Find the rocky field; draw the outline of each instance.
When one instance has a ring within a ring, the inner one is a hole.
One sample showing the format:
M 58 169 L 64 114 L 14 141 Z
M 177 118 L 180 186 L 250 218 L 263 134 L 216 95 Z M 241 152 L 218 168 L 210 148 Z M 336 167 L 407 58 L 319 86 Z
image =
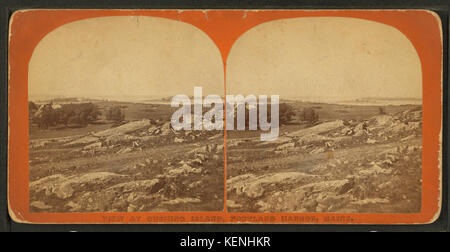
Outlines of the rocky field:
M 143 211 L 222 211 L 224 194 L 224 155 L 223 132 L 215 131 L 172 131 L 169 122 L 153 121 L 145 119 L 130 122 L 120 126 L 83 135 L 46 139 L 30 140 L 30 209 L 35 212 L 54 212 Z
M 297 122 L 291 125 L 281 125 L 279 138 L 272 142 L 260 142 L 260 131 L 227 131 L 227 207 L 229 212 L 349 212 L 403 213 L 420 212 L 421 194 L 422 106 L 387 106 L 387 113 L 379 114 L 378 107 L 322 105 L 315 108 L 319 111 L 320 121 L 312 125 L 301 125 Z M 145 119 L 135 111 L 148 110 L 148 106 L 128 107 L 134 109 L 133 118 L 119 126 L 99 126 L 92 132 L 83 129 L 59 131 L 51 129 L 33 132 L 29 150 L 30 174 L 30 207 L 32 212 L 77 212 L 194 211 L 224 211 L 224 148 L 223 131 L 173 131 L 167 119 L 166 109 L 160 118 L 151 120 Z M 305 104 L 293 104 L 297 114 Z M 57 137 L 43 139 L 40 135 Z
M 352 213 L 356 212 L 401 213 L 419 212 L 421 205 L 421 165 L 422 133 L 421 126 L 422 114 L 421 107 L 391 114 L 376 115 L 364 120 L 336 120 L 323 122 L 308 128 L 283 133 L 275 142 L 260 142 L 259 137 L 239 138 L 230 137 L 227 141 L 227 202 L 228 210 L 234 212 L 341 212 Z

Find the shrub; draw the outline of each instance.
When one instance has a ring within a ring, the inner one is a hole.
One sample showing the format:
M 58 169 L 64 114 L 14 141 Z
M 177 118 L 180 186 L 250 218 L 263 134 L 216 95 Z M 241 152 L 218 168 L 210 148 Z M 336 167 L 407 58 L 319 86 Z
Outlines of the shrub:
M 38 107 L 34 102 L 30 101 L 28 103 L 30 113 L 32 111 L 37 111 L 38 109 Z
M 304 121 L 305 121 L 311 124 L 315 123 L 319 120 L 319 116 L 315 111 L 313 108 L 307 107 L 308 108 L 304 108 L 302 113 L 301 116 L 301 120 Z
M 386 113 L 385 109 L 383 107 L 379 107 L 378 109 L 379 111 L 379 115 L 385 115 Z
M 119 107 L 111 107 L 110 109 L 109 107 L 107 114 L 106 113 L 106 118 L 107 120 L 111 120 L 117 122 L 122 122 L 125 118 L 125 116 L 121 108 Z
M 285 103 L 281 103 L 279 106 L 279 123 L 282 124 L 286 124 L 290 123 L 295 115 L 294 111 L 291 105 Z
M 48 128 L 48 126 L 55 126 L 59 124 L 65 125 L 72 124 L 87 125 L 87 124 L 97 120 L 99 115 L 101 114 L 97 106 L 91 103 L 73 104 L 64 104 L 54 110 L 51 103 L 42 106 L 32 117 L 32 121 L 38 124 L 39 128 Z

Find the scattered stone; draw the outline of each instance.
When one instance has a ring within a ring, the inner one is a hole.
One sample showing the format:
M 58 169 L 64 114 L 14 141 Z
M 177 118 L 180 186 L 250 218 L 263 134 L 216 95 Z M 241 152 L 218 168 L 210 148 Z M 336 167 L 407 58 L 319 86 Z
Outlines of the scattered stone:
M 326 151 L 324 147 L 319 147 L 321 148 L 317 148 L 311 151 L 310 154 L 317 154 L 322 153 Z
M 377 142 L 375 139 L 368 138 L 366 142 L 369 144 L 373 144 Z
M 317 208 L 318 202 L 316 200 L 312 199 L 310 200 L 309 200 L 303 203 L 303 207 L 309 211 L 309 212 L 313 212 L 316 211 L 316 206 Z
M 400 141 L 406 141 L 412 139 L 416 137 L 415 135 L 411 135 L 407 136 L 401 139 Z
M 197 166 L 202 165 L 203 161 L 199 158 L 195 158 L 195 159 L 189 161 L 189 164 Z
M 51 143 L 51 141 L 47 140 L 33 140 L 31 141 L 30 142 L 30 148 L 38 148 L 45 147 L 47 145 Z
M 394 118 L 392 116 L 388 115 L 379 115 L 372 117 L 369 121 L 369 122 L 374 121 L 375 125 L 378 126 L 388 126 L 392 124 L 394 120 Z
M 74 191 L 70 183 L 63 183 L 63 185 L 62 183 L 56 192 L 55 192 L 57 197 L 61 199 L 65 199 L 69 198 L 73 195 Z
M 378 189 L 382 190 L 392 187 L 392 182 L 390 181 L 386 181 L 388 182 L 383 183 L 379 185 L 378 184 Z
M 150 120 L 146 119 L 142 119 L 144 120 L 140 120 L 127 123 L 118 127 L 113 128 L 101 131 L 94 134 L 94 136 L 100 137 L 113 136 L 121 135 L 130 133 L 146 128 L 150 126 Z
M 180 143 L 184 142 L 184 139 L 175 137 L 174 142 L 176 143 Z
M 195 174 L 199 174 L 203 171 L 202 170 L 201 168 L 194 168 L 187 164 L 183 164 L 181 167 L 177 168 L 171 168 L 167 169 L 168 171 L 168 172 L 167 176 L 171 177 L 190 174 L 191 173 Z
M 216 149 L 216 153 L 220 153 L 220 152 L 224 151 L 224 146 L 222 143 L 221 145 L 217 145 Z
M 230 208 L 241 208 L 242 206 L 241 204 L 237 204 L 234 200 L 227 200 L 227 207 Z
M 200 199 L 196 198 L 177 198 L 175 199 L 164 202 L 163 201 L 163 205 L 172 205 L 181 204 L 196 203 L 200 203 L 201 201 Z
M 171 122 L 167 122 L 163 124 L 160 129 L 161 133 L 160 134 L 161 136 L 165 136 L 169 135 L 172 131 L 171 124 Z
M 279 150 L 292 149 L 295 147 L 295 142 L 289 142 L 291 143 L 286 143 L 281 145 L 277 147 L 276 146 L 276 150 Z
M 346 135 L 352 132 L 352 129 L 349 127 L 345 127 L 341 130 L 341 134 Z
M 124 199 L 117 199 L 119 200 L 115 200 L 112 204 L 112 208 L 121 209 L 125 209 L 123 210 L 127 209 L 128 205 L 127 201 Z
M 101 147 L 102 147 L 102 143 L 100 142 L 95 142 L 93 143 L 88 145 L 83 148 L 84 149 L 97 149 Z
M 132 142 L 137 140 L 141 138 L 129 135 L 110 135 L 112 136 L 107 136 L 105 140 L 105 143 L 109 145 L 119 144 L 128 143 L 132 143 Z
M 81 210 L 81 205 L 78 204 L 72 201 L 69 201 L 65 206 L 65 207 L 70 209 L 71 212 L 75 212 Z
M 58 174 L 46 177 L 30 183 L 30 192 L 37 193 L 44 192 L 46 196 L 51 196 L 53 195 L 61 199 L 67 199 L 72 197 L 75 192 L 82 191 L 89 186 L 99 186 L 103 187 L 109 183 L 120 180 L 124 176 L 113 173 L 107 172 L 94 172 L 92 173 L 80 174 L 68 177 Z
M 344 121 L 342 120 L 335 120 L 337 121 L 325 122 L 315 126 L 297 131 L 287 134 L 287 136 L 295 137 L 296 136 L 302 136 L 312 134 L 319 134 L 323 133 L 340 128 L 340 127 L 344 126 Z
M 53 208 L 53 207 L 48 205 L 41 201 L 34 201 L 29 205 L 32 207 L 36 208 L 40 210 L 48 210 Z
M 353 187 L 353 183 L 347 179 L 342 179 L 344 180 L 339 180 L 323 181 L 304 185 L 299 188 L 300 189 L 311 192 L 334 192 L 338 194 L 340 194 L 344 193 L 348 191 Z
M 127 212 L 136 212 L 137 206 L 136 206 L 132 204 L 130 204 L 127 209 Z
M 224 137 L 223 136 L 223 134 L 222 133 L 218 133 L 218 134 L 212 136 L 208 138 L 208 140 L 212 140 L 220 138 Z
M 370 204 L 387 204 L 391 202 L 387 199 L 377 198 L 367 198 L 362 200 L 351 202 L 352 205 L 357 205 L 362 206 Z
M 80 138 L 76 140 L 70 142 L 64 145 L 65 146 L 69 147 L 79 145 L 85 145 L 93 143 L 99 141 L 99 138 L 94 136 L 86 136 L 81 138 Z
M 368 169 L 360 170 L 359 173 L 360 175 L 367 176 L 382 174 L 391 174 L 392 172 L 392 170 L 390 169 L 384 169 L 378 165 L 374 163 L 373 163 L 371 167 Z
M 223 160 L 223 155 L 222 157 L 218 155 L 214 154 L 212 157 L 212 159 L 216 161 Z
M 120 183 L 108 188 L 107 190 L 117 191 L 123 193 L 128 192 L 132 192 L 134 193 L 139 192 L 154 193 L 158 191 L 163 185 L 160 181 L 159 179 L 152 179 L 150 180 L 141 180 L 128 182 Z
M 127 147 L 123 148 L 116 152 L 118 154 L 122 154 L 131 152 L 133 149 L 130 147 Z
M 235 193 L 238 195 L 244 195 L 250 198 L 257 198 L 263 195 L 268 184 L 272 184 L 276 185 L 285 184 L 292 184 L 299 183 L 316 179 L 317 177 L 313 175 L 309 175 L 304 173 L 298 172 L 282 172 L 280 173 L 274 173 L 258 176 L 251 174 L 247 174 L 241 175 L 231 178 L 227 180 L 227 190 L 231 193 Z

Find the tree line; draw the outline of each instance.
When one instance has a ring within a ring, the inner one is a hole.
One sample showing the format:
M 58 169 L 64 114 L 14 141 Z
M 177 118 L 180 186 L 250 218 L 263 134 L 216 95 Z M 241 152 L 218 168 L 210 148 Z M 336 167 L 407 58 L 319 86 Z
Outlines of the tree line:
M 51 126 L 55 126 L 62 125 L 66 127 L 71 126 L 82 127 L 86 126 L 90 123 L 96 122 L 102 114 L 97 106 L 91 102 L 87 103 L 75 103 L 56 105 L 56 106 L 52 103 L 44 104 L 39 106 L 30 100 L 29 105 L 29 118 L 30 122 L 37 124 L 39 128 L 47 128 Z M 111 107 L 106 112 L 105 116 L 107 120 L 116 121 L 124 121 L 124 114 L 120 107 Z
M 293 107 L 289 104 L 285 103 L 279 103 L 279 121 L 280 125 L 285 125 L 292 124 L 296 115 L 298 115 L 299 120 L 309 125 L 313 125 L 319 121 L 319 116 L 315 109 L 311 107 L 306 107 L 302 109 L 302 111 L 297 114 Z M 245 126 L 248 127 L 249 125 L 249 117 L 250 111 L 248 107 L 245 107 Z M 267 118 L 271 121 L 271 110 L 267 110 Z M 235 108 L 234 113 L 235 113 L 234 117 L 237 118 L 237 108 Z M 257 121 L 259 124 L 259 114 L 257 114 Z M 235 121 L 235 127 L 237 126 Z
M 62 104 L 54 106 L 53 103 L 44 104 L 39 106 L 30 100 L 29 105 L 29 121 L 38 125 L 39 128 L 47 128 L 51 126 L 55 126 L 62 125 L 66 127 L 83 127 L 91 123 L 95 123 L 102 114 L 97 105 L 90 102 L 88 103 L 74 103 Z M 279 107 L 279 120 L 280 124 L 291 124 L 296 114 L 292 106 L 282 102 Z M 120 106 L 114 106 L 105 111 L 104 116 L 107 120 L 115 122 L 122 122 L 125 118 L 125 114 Z M 313 108 L 307 107 L 299 113 L 299 119 L 309 124 L 313 124 L 319 121 L 319 115 Z M 246 126 L 248 126 L 249 111 L 247 107 L 245 112 L 246 120 Z M 270 118 L 270 111 L 268 111 L 268 118 Z

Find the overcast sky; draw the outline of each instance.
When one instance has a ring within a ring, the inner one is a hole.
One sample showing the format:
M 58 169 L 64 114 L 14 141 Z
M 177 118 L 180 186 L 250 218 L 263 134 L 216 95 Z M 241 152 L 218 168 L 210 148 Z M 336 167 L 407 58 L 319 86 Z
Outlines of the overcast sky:
M 172 96 L 176 94 L 182 94 L 193 95 L 193 86 L 202 86 L 205 93 L 223 94 L 223 84 L 224 80 L 223 65 L 219 50 L 206 34 L 189 24 L 163 18 L 143 17 L 104 17 L 83 20 L 64 25 L 49 33 L 38 45 L 34 52 L 30 63 L 29 74 L 29 93 L 31 97 L 44 95 L 65 96 L 83 96 L 87 97 L 110 96 L 114 97 L 125 96 Z
M 231 93 L 274 94 L 278 93 L 282 97 L 347 97 L 351 98 L 374 97 L 401 97 L 422 98 L 421 68 L 420 61 L 416 52 L 410 41 L 397 29 L 383 24 L 359 19 L 331 17 L 316 17 L 314 18 L 299 18 L 279 20 L 265 23 L 255 27 L 240 37 L 231 49 L 227 64 L 227 90 Z
M 268 22 L 255 27 L 239 38 L 232 48 L 227 63 L 227 94 L 279 94 L 281 99 L 292 97 L 334 97 L 351 98 L 374 97 L 399 97 L 422 98 L 420 61 L 410 41 L 396 29 L 379 23 L 357 19 L 343 18 L 296 18 Z M 30 61 L 29 74 L 29 97 L 49 96 L 82 97 L 134 97 L 173 96 L 177 94 L 193 95 L 193 86 L 203 86 L 203 94 L 223 94 L 223 68 L 219 50 L 207 35 L 192 25 L 162 18 L 144 17 L 105 17 L 82 20 L 64 25 L 49 33 L 37 46 Z

